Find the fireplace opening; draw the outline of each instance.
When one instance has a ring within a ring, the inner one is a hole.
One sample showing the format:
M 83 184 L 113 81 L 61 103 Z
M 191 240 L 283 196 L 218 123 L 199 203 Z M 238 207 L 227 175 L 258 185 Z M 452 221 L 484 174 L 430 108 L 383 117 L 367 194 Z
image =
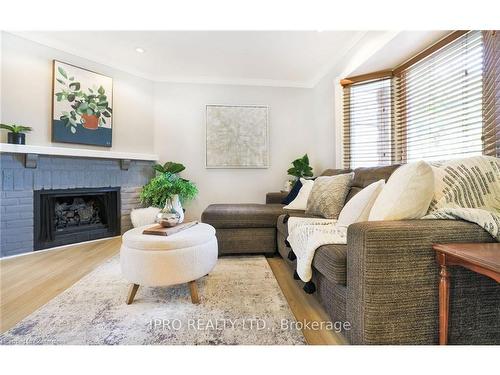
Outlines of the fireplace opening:
M 84 226 L 104 227 L 106 223 L 105 210 L 99 197 L 93 196 L 86 197 L 69 197 L 71 198 L 61 197 L 55 199 L 55 228 L 58 232 L 67 230 L 84 228 Z
M 34 234 L 35 250 L 96 239 L 120 235 L 120 187 L 117 188 L 98 188 L 51 190 L 39 190 L 34 192 Z

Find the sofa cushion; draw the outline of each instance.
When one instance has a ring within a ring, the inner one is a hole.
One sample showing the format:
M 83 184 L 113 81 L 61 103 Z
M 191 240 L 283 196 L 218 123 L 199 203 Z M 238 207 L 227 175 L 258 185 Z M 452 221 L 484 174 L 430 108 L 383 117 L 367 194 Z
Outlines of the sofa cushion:
M 288 195 L 288 192 L 270 192 L 266 194 L 266 204 L 281 204 L 283 199 Z
M 272 228 L 276 227 L 277 219 L 283 212 L 283 204 L 214 204 L 208 206 L 202 214 L 201 221 L 207 223 L 216 228 Z
M 374 167 L 364 167 L 358 168 L 354 170 L 354 177 L 351 183 L 351 189 L 346 198 L 346 202 L 348 201 L 356 194 L 364 188 L 373 183 L 379 180 L 384 179 L 386 182 L 391 175 L 400 165 L 388 165 L 390 166 Z
M 342 285 L 346 285 L 347 263 L 347 245 L 343 244 L 331 244 L 329 245 L 323 245 L 316 250 L 312 265 L 315 269 L 332 282 Z
M 350 173 L 332 176 L 320 176 L 315 180 L 307 202 L 307 206 L 306 213 L 313 215 L 319 215 L 325 218 L 332 219 L 336 219 L 341 211 L 348 193 L 353 176 L 353 172 Z
M 294 184 L 292 188 L 286 197 L 282 199 L 281 203 L 287 205 L 291 203 L 297 196 L 302 186 L 302 183 L 299 178 Z
M 353 171 L 350 169 L 327 169 L 322 172 L 321 176 L 332 176 L 341 174 L 345 174 Z
M 390 177 L 382 191 L 377 198 L 373 206 L 369 216 L 369 221 L 419 219 L 425 215 L 428 209 L 434 193 L 434 178 L 432 169 L 430 165 L 424 161 L 419 161 L 403 165 L 397 169 Z
M 314 180 L 308 180 L 300 177 L 301 186 L 295 198 L 289 204 L 284 207 L 286 209 L 301 210 L 305 210 L 307 206 L 308 198 L 310 194 L 314 184 Z
M 347 227 L 353 223 L 358 222 L 367 221 L 369 217 L 370 212 L 375 201 L 385 185 L 385 181 L 382 179 L 367 186 L 349 201 L 345 204 L 340 213 L 336 225 L 340 227 Z

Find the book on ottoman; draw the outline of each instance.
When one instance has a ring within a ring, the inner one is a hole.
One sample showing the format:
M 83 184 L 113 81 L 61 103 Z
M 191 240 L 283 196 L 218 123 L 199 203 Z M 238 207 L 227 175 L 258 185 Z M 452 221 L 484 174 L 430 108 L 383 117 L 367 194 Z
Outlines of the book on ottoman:
M 195 220 L 194 222 L 190 222 L 182 224 L 179 224 L 173 227 L 163 227 L 159 224 L 152 227 L 148 228 L 143 231 L 143 234 L 150 235 L 168 236 L 179 232 L 189 228 L 199 223 Z

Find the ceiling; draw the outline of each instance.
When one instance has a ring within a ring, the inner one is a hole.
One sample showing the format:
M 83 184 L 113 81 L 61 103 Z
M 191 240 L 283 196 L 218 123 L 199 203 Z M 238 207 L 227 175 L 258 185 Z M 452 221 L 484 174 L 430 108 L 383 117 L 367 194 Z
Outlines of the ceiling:
M 173 82 L 250 85 L 288 87 L 312 87 L 331 70 L 340 75 L 343 65 L 350 62 L 352 52 L 369 51 L 347 74 L 351 76 L 393 68 L 450 32 L 445 30 L 432 31 L 233 31 L 19 31 L 14 34 L 50 47 L 157 82 Z M 145 52 L 137 53 L 136 48 L 140 48 Z
M 365 33 L 357 31 L 166 31 L 26 31 L 14 34 L 42 44 L 155 81 L 243 84 L 271 86 L 312 87 L 328 70 L 332 68 Z M 142 48 L 144 53 L 137 53 L 135 48 Z
M 379 71 L 392 69 L 409 59 L 422 50 L 438 41 L 451 32 L 451 30 L 434 30 L 430 31 L 404 31 L 400 32 L 386 44 L 380 48 L 348 75 L 353 76 Z

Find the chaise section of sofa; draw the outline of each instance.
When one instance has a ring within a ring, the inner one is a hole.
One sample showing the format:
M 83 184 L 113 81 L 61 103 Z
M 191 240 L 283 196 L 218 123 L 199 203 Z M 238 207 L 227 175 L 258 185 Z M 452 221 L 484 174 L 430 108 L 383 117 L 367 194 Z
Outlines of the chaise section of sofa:
M 209 205 L 202 214 L 202 222 L 210 224 L 216 229 L 219 251 L 219 255 L 236 254 L 257 254 L 274 255 L 276 251 L 276 225 L 277 219 L 283 212 L 283 205 L 278 203 L 273 204 L 217 204 Z

